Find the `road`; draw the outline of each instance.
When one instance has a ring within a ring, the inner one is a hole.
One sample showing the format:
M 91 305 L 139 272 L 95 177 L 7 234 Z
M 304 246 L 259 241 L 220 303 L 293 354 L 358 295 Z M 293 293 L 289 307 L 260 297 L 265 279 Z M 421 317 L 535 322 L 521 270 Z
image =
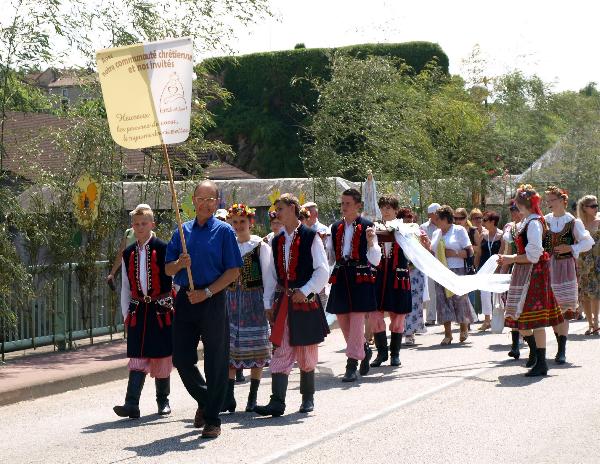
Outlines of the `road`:
M 136 421 L 116 418 L 111 407 L 123 401 L 126 381 L 118 381 L 0 408 L 1 464 L 32 463 L 307 463 L 381 463 L 396 462 L 425 463 L 599 463 L 597 438 L 600 433 L 600 399 L 598 381 L 600 369 L 600 337 L 589 338 L 580 334 L 588 327 L 584 321 L 572 325 L 566 365 L 557 367 L 551 359 L 549 377 L 530 379 L 523 377 L 527 349 L 523 349 L 520 362 L 506 357 L 510 342 L 510 334 L 473 334 L 466 344 L 457 344 L 458 332 L 454 334 L 455 343 L 448 347 L 440 347 L 441 329 L 435 326 L 427 335 L 417 336 L 417 345 L 401 350 L 402 368 L 381 367 L 352 385 L 340 382 L 346 364 L 340 330 L 334 330 L 321 347 L 317 378 L 316 411 L 305 416 L 296 412 L 300 403 L 299 374 L 295 371 L 290 380 L 286 415 L 280 418 L 263 418 L 242 411 L 223 415 L 223 433 L 217 440 L 207 441 L 199 438 L 200 432 L 191 425 L 196 406 L 174 372 L 171 395 L 172 415 L 162 418 L 155 414 L 154 385 L 147 380 L 141 403 L 142 418 Z M 243 410 L 249 386 L 248 382 L 235 385 L 238 408 Z M 259 391 L 259 404 L 269 401 L 270 381 L 267 374 Z M 548 357 L 554 357 L 556 345 L 552 336 Z

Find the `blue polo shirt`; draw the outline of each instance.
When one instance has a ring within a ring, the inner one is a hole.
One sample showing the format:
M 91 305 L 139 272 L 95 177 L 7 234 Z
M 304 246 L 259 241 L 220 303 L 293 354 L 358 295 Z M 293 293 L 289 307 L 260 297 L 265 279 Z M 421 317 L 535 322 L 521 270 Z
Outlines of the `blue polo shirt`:
M 214 282 L 228 269 L 242 267 L 243 262 L 236 239 L 235 232 L 229 224 L 211 217 L 201 226 L 197 223 L 196 219 L 186 222 L 182 226 L 188 253 L 191 258 L 191 270 L 194 282 L 196 288 L 204 288 Z M 167 263 L 177 260 L 182 252 L 182 246 L 178 228 L 176 228 L 168 245 L 165 259 Z M 189 286 L 187 270 L 182 268 L 173 278 L 175 284 L 185 287 Z

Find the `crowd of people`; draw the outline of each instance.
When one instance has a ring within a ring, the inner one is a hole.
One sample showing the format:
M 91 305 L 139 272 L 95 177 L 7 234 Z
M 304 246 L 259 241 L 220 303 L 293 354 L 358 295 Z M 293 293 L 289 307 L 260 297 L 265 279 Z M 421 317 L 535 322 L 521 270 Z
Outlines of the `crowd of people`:
M 170 373 L 175 366 L 187 391 L 198 403 L 194 423 L 204 438 L 216 438 L 221 433 L 219 413 L 236 411 L 235 384 L 243 369 L 250 370 L 250 390 L 244 411 L 272 417 L 284 415 L 289 375 L 296 364 L 300 371 L 301 414 L 315 409 L 315 372 L 320 345 L 331 330 L 325 315 L 334 315 L 345 339 L 346 368 L 341 382 L 354 382 L 388 361 L 391 366 L 401 366 L 401 346 L 415 344 L 415 334 L 424 333 L 429 325 L 440 324 L 445 328 L 441 346 L 454 343 L 452 324 L 459 324 L 459 343 L 465 343 L 479 312 L 485 317 L 478 330 L 489 330 L 499 307 L 503 314 L 501 324 L 511 329 L 512 346 L 508 355 L 519 360 L 521 336 L 529 346 L 526 376 L 546 376 L 548 369 L 546 358 L 546 327 L 552 327 L 558 343 L 555 363 L 565 363 L 570 320 L 585 317 L 589 325 L 586 335 L 599 335 L 600 283 L 600 219 L 596 197 L 588 195 L 577 201 L 577 218 L 566 210 L 570 202 L 566 190 L 551 186 L 540 194 L 529 185 L 520 186 L 509 207 L 510 221 L 500 228 L 500 214 L 494 211 L 467 210 L 434 203 L 427 208 L 428 221 L 416 228 L 419 243 L 456 276 L 473 274 L 491 258 L 497 262 L 496 273 L 511 273 L 509 290 L 503 294 L 478 291 L 463 295 L 454 294 L 413 265 L 385 226 L 394 222 L 417 223 L 417 215 L 409 208 L 401 208 L 397 197 L 385 195 L 377 200 L 382 219 L 375 223 L 363 217 L 361 192 L 351 188 L 340 196 L 341 219 L 328 226 L 319 222 L 318 205 L 313 202 L 302 205 L 290 192 L 280 196 L 269 215 L 271 231 L 265 238 L 252 234 L 256 211 L 240 202 L 218 212 L 219 192 L 213 181 L 203 181 L 192 194 L 197 218 L 183 224 L 184 242 L 177 228 L 168 244 L 153 236 L 154 216 L 149 205 L 140 205 L 131 213 L 132 231 L 117 264 L 122 266 L 121 305 L 128 333 L 127 346 L 130 373 L 124 404 L 113 408 L 117 416 L 140 418 L 139 399 L 147 373 L 155 379 L 158 414 L 169 414 Z M 271 378 L 271 398 L 266 405 L 257 405 L 257 394 L 264 371 L 268 368 Z M 204 376 L 197 367 L 199 341 L 204 347 Z M 549 214 L 541 213 L 544 201 Z M 374 359 L 371 340 L 377 350 Z

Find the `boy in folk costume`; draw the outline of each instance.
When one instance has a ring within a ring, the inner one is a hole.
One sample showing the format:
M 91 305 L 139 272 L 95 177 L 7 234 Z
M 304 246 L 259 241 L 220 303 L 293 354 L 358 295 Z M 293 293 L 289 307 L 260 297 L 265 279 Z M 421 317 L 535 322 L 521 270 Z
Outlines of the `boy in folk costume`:
M 388 360 L 388 347 L 384 311 L 389 312 L 391 321 L 390 326 L 391 335 L 390 350 L 391 359 L 390 366 L 401 366 L 399 354 L 404 330 L 404 323 L 406 316 L 412 311 L 412 300 L 410 274 L 407 259 L 399 244 L 395 241 L 382 244 L 382 258 L 377 268 L 376 283 L 377 311 L 369 313 L 369 320 L 374 334 L 375 344 L 377 348 L 377 355 L 370 367 L 378 367 L 384 362 Z M 390 196 L 382 196 L 378 201 L 378 205 L 381 211 L 383 226 L 386 222 L 395 220 L 399 210 L 399 203 L 397 198 Z
M 333 224 L 327 246 L 330 262 L 336 261 L 330 280 L 332 285 L 327 306 L 327 312 L 336 315 L 347 344 L 346 350 L 347 360 L 346 371 L 342 379 L 345 383 L 357 380 L 356 371 L 360 360 L 360 375 L 366 375 L 369 370 L 369 362 L 373 352 L 365 340 L 364 334 L 366 313 L 378 310 L 375 288 L 375 267 L 379 264 L 381 257 L 381 249 L 378 244 L 373 223 L 361 217 L 359 213 L 362 206 L 361 194 L 355 189 L 348 189 L 341 194 L 341 208 L 343 219 Z
M 164 271 L 167 244 L 150 233 L 155 226 L 153 212 L 148 205 L 140 204 L 130 213 L 136 241 L 124 250 L 122 261 L 122 275 L 121 306 L 127 329 L 127 354 L 129 358 L 129 379 L 124 405 L 113 407 L 114 412 L 121 417 L 140 418 L 139 401 L 146 375 L 150 374 L 155 380 L 158 414 L 165 415 L 171 412 L 168 397 L 170 390 L 170 374 L 172 370 L 172 340 L 171 323 L 173 314 L 172 279 Z
M 290 194 L 283 194 L 275 203 L 277 215 L 283 224 L 282 231 L 273 238 L 272 245 L 273 257 L 271 271 L 273 278 L 277 280 L 273 309 L 267 313 L 273 323 L 271 337 L 275 349 L 270 366 L 272 377 L 272 395 L 268 405 L 255 407 L 255 412 L 263 416 L 281 416 L 285 410 L 285 400 L 289 375 L 296 361 L 300 367 L 300 391 L 302 395 L 302 402 L 299 412 L 306 413 L 313 411 L 315 386 L 314 370 L 318 361 L 318 346 L 330 331 L 317 293 L 326 285 L 329 273 L 326 253 L 321 239 L 316 232 L 301 224 L 299 220 L 300 206 L 297 198 Z M 272 298 L 265 292 L 265 301 Z

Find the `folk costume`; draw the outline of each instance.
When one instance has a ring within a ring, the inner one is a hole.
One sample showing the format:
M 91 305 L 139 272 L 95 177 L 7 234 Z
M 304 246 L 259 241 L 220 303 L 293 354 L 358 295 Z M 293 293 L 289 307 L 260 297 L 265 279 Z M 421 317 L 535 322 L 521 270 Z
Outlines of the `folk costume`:
M 285 228 L 272 239 L 272 259 L 270 269 L 272 277 L 277 283 L 274 293 L 274 322 L 270 339 L 275 348 L 270 365 L 272 380 L 272 395 L 268 405 L 255 407 L 255 412 L 261 415 L 281 416 L 285 410 L 285 400 L 289 375 L 296 361 L 300 369 L 300 391 L 302 395 L 302 402 L 299 412 L 306 413 L 314 410 L 314 397 L 315 387 L 314 370 L 318 360 L 318 344 L 322 342 L 329 333 L 329 329 L 318 294 L 321 289 L 326 285 L 329 273 L 326 253 L 321 239 L 316 232 L 299 223 L 298 227 L 290 234 Z M 292 297 L 297 289 L 307 297 L 303 303 L 294 303 Z M 273 297 L 265 292 L 265 301 Z
M 170 374 L 172 370 L 172 336 L 171 325 L 173 317 L 173 304 L 172 279 L 165 274 L 165 257 L 167 244 L 152 235 L 144 244 L 140 245 L 136 242 L 125 249 L 123 253 L 122 270 L 121 306 L 127 329 L 127 354 L 129 358 L 129 381 L 124 405 L 112 408 L 121 417 L 139 418 L 140 414 L 139 407 L 139 400 L 147 373 L 155 378 L 156 394 L 159 415 L 171 413 L 168 397 L 170 390 Z
M 515 240 L 518 255 L 526 255 L 529 263 L 514 263 L 511 278 L 505 309 L 505 326 L 521 330 L 538 329 L 557 325 L 565 321 L 552 290 L 550 276 L 550 257 L 543 247 L 543 237 L 547 229 L 544 219 L 540 214 L 532 213 L 517 225 L 517 234 Z M 531 376 L 546 375 L 547 371 L 546 357 L 546 348 L 537 348 L 534 335 L 524 337 L 530 348 L 530 356 L 526 366 L 532 368 L 526 375 Z
M 393 243 L 384 243 L 382 247 L 382 256 L 376 272 L 376 288 L 377 310 L 368 314 L 377 349 L 377 355 L 370 367 L 378 367 L 384 362 L 388 360 L 388 347 L 384 312 L 389 312 L 391 321 L 390 328 L 391 333 L 390 348 L 391 361 L 390 365 L 397 366 L 401 364 L 399 356 L 406 315 L 410 313 L 412 309 L 411 280 L 408 261 L 398 243 L 394 241 Z
M 505 225 L 503 229 L 503 241 L 511 247 L 509 253 L 514 255 L 518 253 L 516 243 L 518 223 L 510 222 Z M 520 358 L 520 333 L 517 327 L 511 328 L 511 349 L 507 355 L 517 360 Z M 508 292 L 505 292 L 501 297 L 501 301 L 505 306 Z M 513 265 L 510 265 L 507 273 L 512 273 Z M 530 350 L 530 354 L 533 355 L 532 350 Z
M 359 216 L 352 223 L 348 223 L 343 219 L 333 224 L 327 246 L 330 262 L 336 262 L 330 279 L 332 285 L 327 306 L 327 313 L 335 314 L 347 344 L 346 352 L 347 358 L 346 372 L 341 381 L 348 382 L 355 381 L 357 368 L 360 360 L 360 375 L 366 375 L 369 370 L 369 363 L 372 353 L 364 338 L 365 314 L 377 310 L 376 283 L 376 273 L 375 266 L 379 265 L 381 257 L 381 249 L 375 236 L 373 247 L 368 247 L 366 233 L 367 227 L 372 227 L 373 223 Z
M 556 216 L 552 212 L 544 217 L 549 229 L 545 237 L 545 248 L 550 255 L 550 280 L 552 289 L 558 305 L 565 319 L 569 320 L 577 318 L 578 296 L 578 289 L 576 261 L 580 253 L 590 250 L 594 246 L 594 241 L 581 220 L 568 213 L 561 216 Z M 558 344 L 558 351 L 554 361 L 561 364 L 566 363 L 566 348 L 567 336 L 555 333 Z M 559 254 L 554 251 L 555 247 L 562 244 L 571 245 L 572 252 Z
M 226 289 L 226 307 L 228 312 L 230 329 L 229 350 L 230 355 L 229 366 L 235 369 L 243 369 L 262 368 L 268 366 L 271 356 L 272 346 L 270 340 L 270 327 L 264 310 L 271 309 L 271 296 L 275 285 L 275 281 L 268 272 L 272 258 L 270 247 L 260 237 L 252 235 L 248 241 L 238 244 L 243 261 L 239 278 Z M 250 412 L 254 410 L 260 380 L 252 378 L 246 411 Z M 222 410 L 235 411 L 234 385 L 236 379 L 230 379 L 228 385 L 228 394 Z

